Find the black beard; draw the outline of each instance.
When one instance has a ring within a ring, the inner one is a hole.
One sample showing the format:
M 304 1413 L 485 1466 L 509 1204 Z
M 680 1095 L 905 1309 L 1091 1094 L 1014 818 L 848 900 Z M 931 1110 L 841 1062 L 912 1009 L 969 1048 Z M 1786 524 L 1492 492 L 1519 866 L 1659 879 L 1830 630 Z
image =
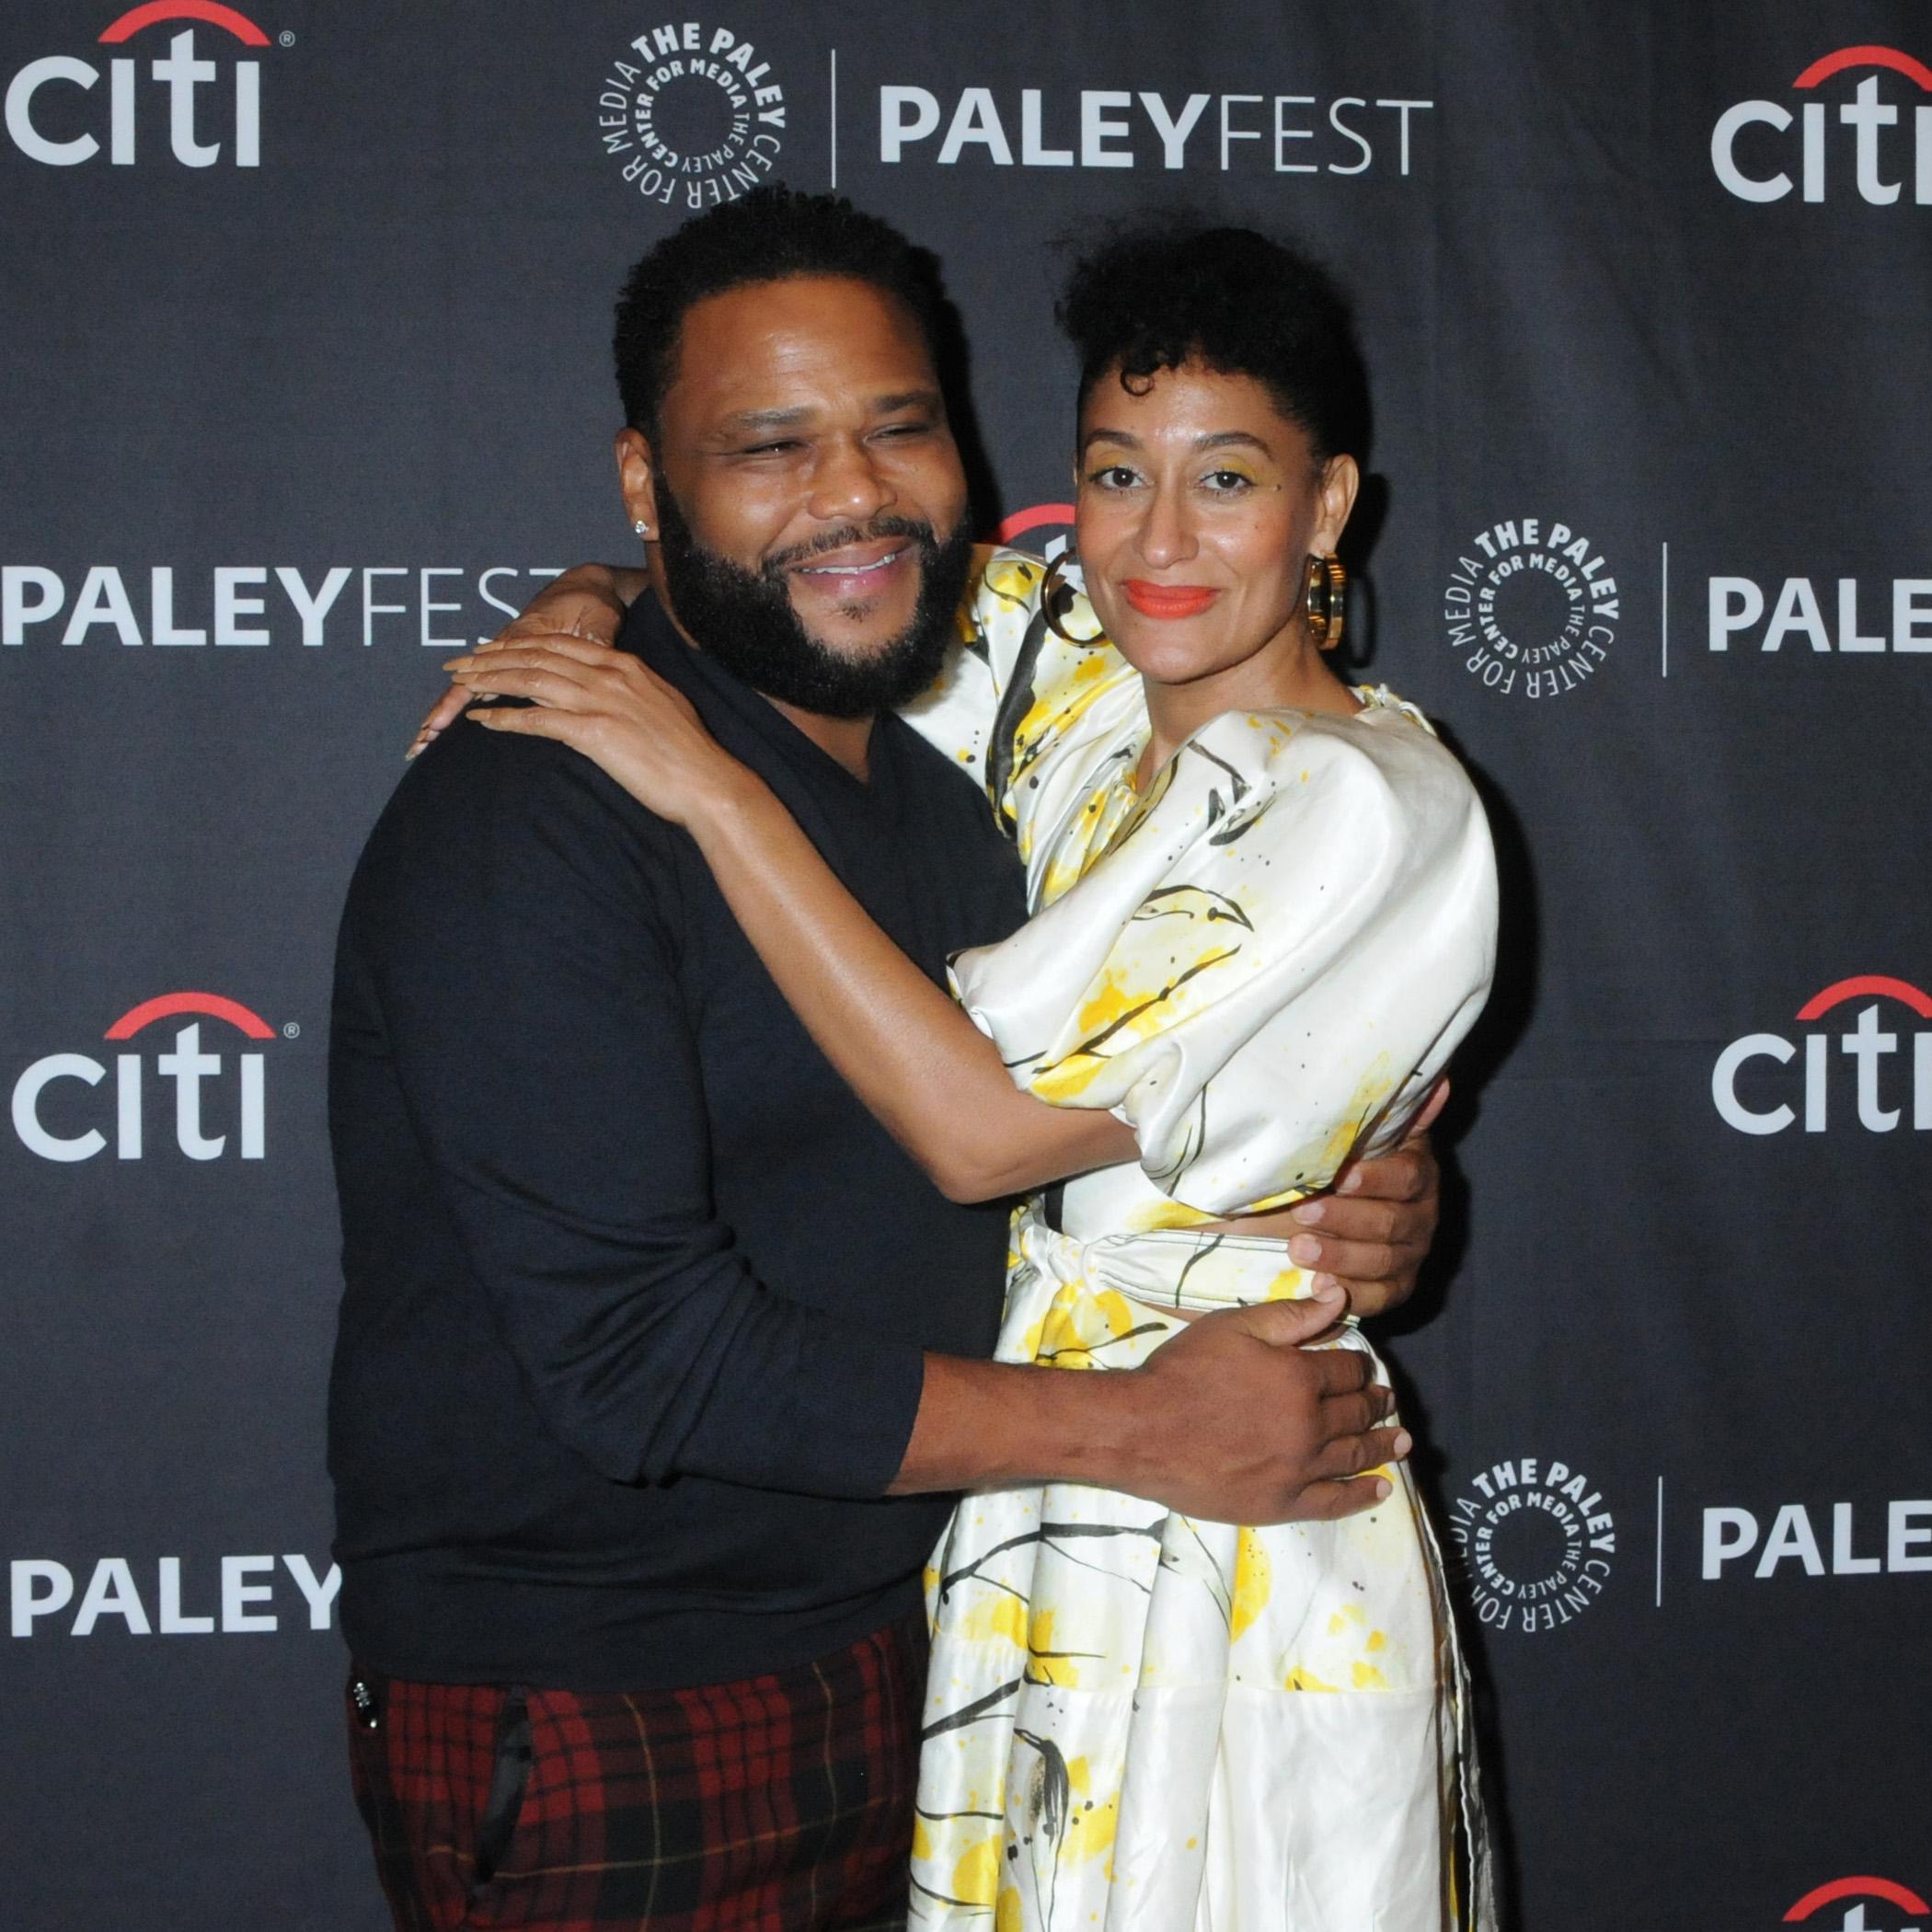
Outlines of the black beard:
M 972 538 L 966 520 L 941 542 L 927 523 L 889 514 L 827 533 L 811 544 L 777 553 L 754 572 L 701 546 L 667 490 L 661 489 L 658 502 L 660 559 L 669 596 L 680 624 L 709 656 L 756 691 L 816 716 L 847 719 L 867 717 L 910 702 L 936 682 L 954 634 L 954 617 L 972 568 Z M 922 578 L 917 604 L 906 629 L 864 655 L 849 655 L 819 643 L 802 627 L 791 605 L 787 569 L 806 558 L 858 543 L 897 537 L 910 539 L 918 548 Z

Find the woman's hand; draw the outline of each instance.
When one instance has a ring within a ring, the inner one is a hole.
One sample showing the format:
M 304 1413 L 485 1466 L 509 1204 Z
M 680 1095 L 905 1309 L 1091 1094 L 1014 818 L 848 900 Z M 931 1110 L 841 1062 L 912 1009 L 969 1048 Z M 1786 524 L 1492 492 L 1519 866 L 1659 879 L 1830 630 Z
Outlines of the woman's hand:
M 528 699 L 532 707 L 470 711 L 471 720 L 494 731 L 554 738 L 589 757 L 656 815 L 684 826 L 757 783 L 745 767 L 718 745 L 684 696 L 630 654 L 578 638 L 546 635 L 540 642 L 500 640 L 486 650 L 444 663 L 465 702 L 504 696 Z
M 1225 1231 L 1288 1238 L 1291 1259 L 1314 1272 L 1316 1286 L 1337 1282 L 1347 1294 L 1351 1312 L 1366 1317 L 1388 1313 L 1409 1300 L 1435 1233 L 1440 1203 L 1440 1171 L 1428 1134 L 1449 1095 L 1447 1077 L 1437 1082 L 1399 1145 L 1376 1160 L 1357 1160 L 1342 1169 L 1332 1189 L 1291 1207 L 1211 1225 Z
M 642 571 L 615 566 L 585 564 L 573 567 L 540 590 L 520 615 L 480 650 L 480 653 L 564 639 L 605 646 L 614 645 L 627 609 L 647 581 Z M 405 757 L 414 759 L 474 701 L 474 693 L 454 684 L 426 716 Z

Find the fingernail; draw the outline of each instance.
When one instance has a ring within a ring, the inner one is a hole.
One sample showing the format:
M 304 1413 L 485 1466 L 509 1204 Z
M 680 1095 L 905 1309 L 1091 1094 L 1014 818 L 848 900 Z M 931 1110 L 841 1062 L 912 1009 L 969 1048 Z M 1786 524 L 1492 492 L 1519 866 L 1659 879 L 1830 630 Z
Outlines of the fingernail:
M 1338 1194 L 1347 1194 L 1358 1190 L 1361 1185 L 1360 1170 L 1352 1168 L 1339 1181 L 1333 1191 Z
M 1374 1485 L 1374 1492 L 1378 1501 L 1386 1499 L 1392 1493 L 1392 1485 L 1385 1479 L 1375 1478 Z
M 1287 1248 L 1291 1257 L 1299 1266 L 1312 1267 L 1320 1259 L 1321 1245 L 1314 1236 L 1298 1235 L 1290 1238 Z
M 463 655 L 445 661 L 439 667 L 447 673 L 468 666 L 472 661 L 468 655 Z
M 1293 1218 L 1299 1223 L 1308 1225 L 1318 1225 L 1324 1221 L 1327 1212 L 1326 1205 L 1322 1201 L 1315 1200 L 1297 1204 L 1291 1212 Z
M 1405 1429 L 1397 1432 L 1393 1443 L 1393 1455 L 1397 1459 L 1407 1458 L 1413 1447 L 1413 1438 Z
M 426 741 L 418 738 L 408 749 L 405 753 L 405 762 L 410 762 L 416 759 L 425 748 Z

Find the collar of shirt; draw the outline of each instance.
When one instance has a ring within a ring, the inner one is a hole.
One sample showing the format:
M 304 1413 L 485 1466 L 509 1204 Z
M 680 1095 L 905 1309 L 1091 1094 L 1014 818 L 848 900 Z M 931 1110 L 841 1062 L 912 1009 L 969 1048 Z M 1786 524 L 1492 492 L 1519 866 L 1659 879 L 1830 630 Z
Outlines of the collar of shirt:
M 684 642 L 655 595 L 647 590 L 632 603 L 617 641 L 691 700 L 706 725 L 724 748 L 768 779 L 774 776 L 775 760 L 822 799 L 829 793 L 891 813 L 896 795 L 897 720 L 882 717 L 876 722 L 870 742 L 869 779 L 860 780 L 794 725 L 776 706 L 711 657 Z

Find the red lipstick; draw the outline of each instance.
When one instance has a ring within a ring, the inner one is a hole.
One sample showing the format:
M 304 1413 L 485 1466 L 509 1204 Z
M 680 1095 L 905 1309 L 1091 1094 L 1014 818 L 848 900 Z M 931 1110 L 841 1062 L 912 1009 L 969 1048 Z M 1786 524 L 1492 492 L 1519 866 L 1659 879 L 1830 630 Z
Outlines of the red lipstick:
M 1143 580 L 1127 580 L 1122 584 L 1123 592 L 1134 609 L 1144 615 L 1160 619 L 1179 619 L 1196 616 L 1206 611 L 1220 594 L 1216 588 L 1195 585 L 1164 585 Z

